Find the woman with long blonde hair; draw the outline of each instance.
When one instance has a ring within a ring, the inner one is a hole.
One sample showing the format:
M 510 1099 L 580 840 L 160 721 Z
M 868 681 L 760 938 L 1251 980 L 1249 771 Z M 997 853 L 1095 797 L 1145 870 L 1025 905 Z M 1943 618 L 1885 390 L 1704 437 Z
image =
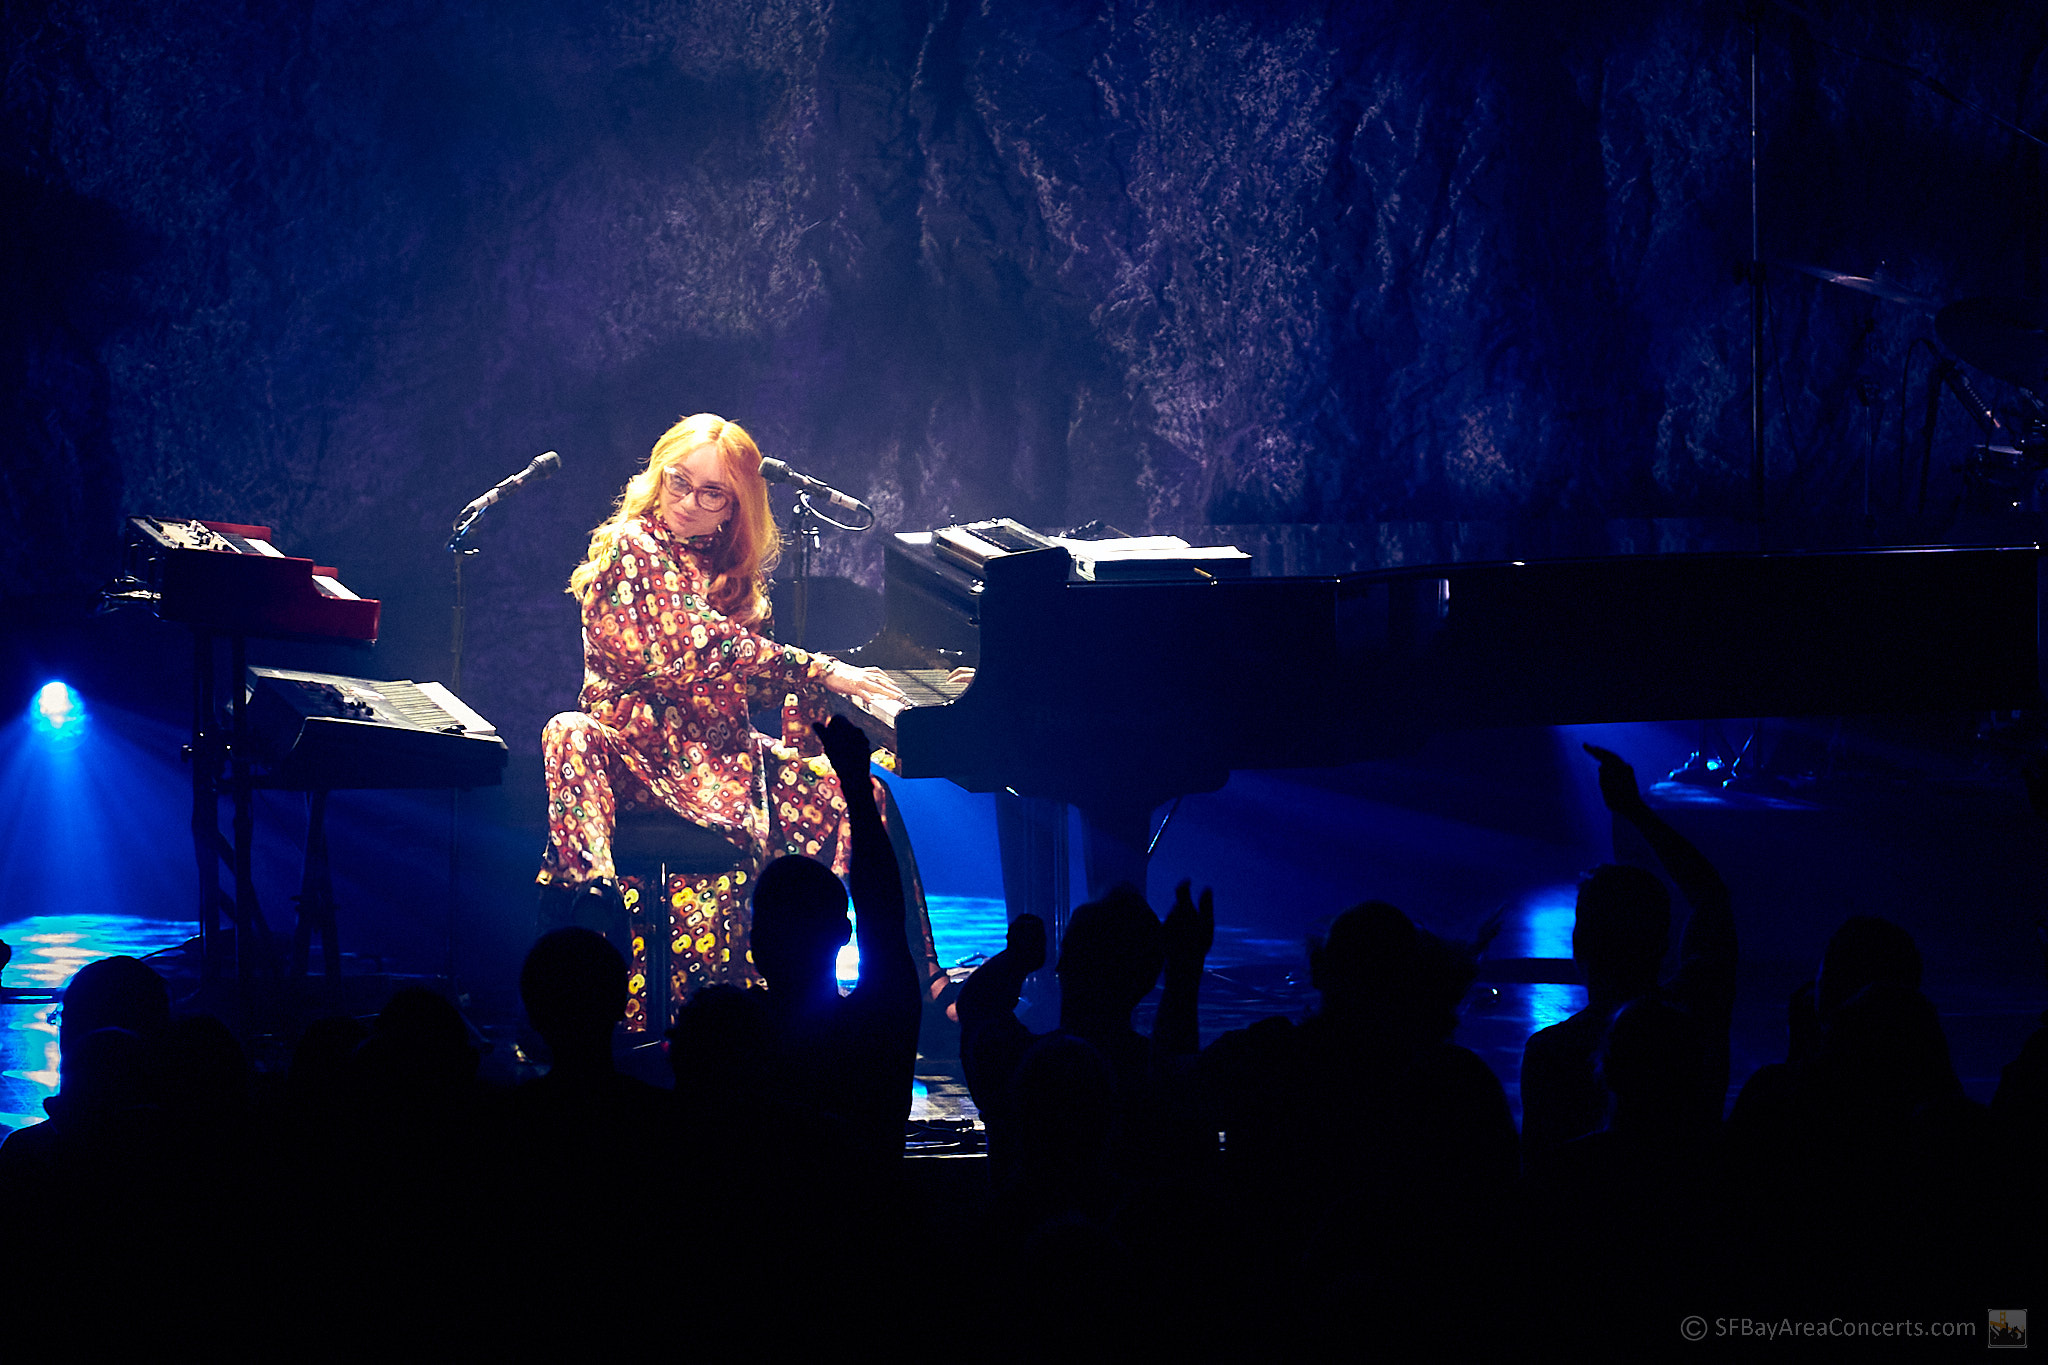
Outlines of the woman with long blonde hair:
M 780 551 L 757 446 L 744 428 L 704 412 L 678 421 L 656 442 L 646 467 L 630 479 L 611 516 L 594 530 L 586 559 L 571 573 L 568 590 L 582 607 L 585 670 L 578 711 L 557 714 L 543 732 L 551 834 L 542 870 L 543 925 L 617 916 L 579 910 L 582 897 L 617 898 L 611 840 L 618 810 L 663 809 L 724 834 L 742 855 L 743 871 L 790 852 L 827 860 L 843 875 L 847 856 L 844 800 L 808 726 L 830 714 L 830 695 L 901 700 L 902 694 L 880 669 L 861 669 L 775 641 L 767 635 L 767 576 Z M 677 908 L 678 942 L 698 940 L 701 925 L 737 924 L 730 975 L 744 976 L 744 885 L 663 888 Z M 782 706 L 780 740 L 755 732 L 748 705 L 756 700 Z

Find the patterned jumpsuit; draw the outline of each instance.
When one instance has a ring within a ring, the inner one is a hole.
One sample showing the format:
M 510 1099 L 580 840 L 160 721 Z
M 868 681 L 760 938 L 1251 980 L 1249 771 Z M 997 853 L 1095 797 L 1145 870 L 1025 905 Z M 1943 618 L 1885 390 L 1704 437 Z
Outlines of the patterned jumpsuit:
M 663 809 L 726 834 L 743 856 L 737 872 L 713 877 L 674 876 L 659 892 L 670 904 L 671 1007 L 701 984 L 755 980 L 746 946 L 747 903 L 753 877 L 768 860 L 792 852 L 818 858 L 843 877 L 848 855 L 845 807 L 836 778 L 808 727 L 831 713 L 825 682 L 832 661 L 755 634 L 715 610 L 706 599 L 711 580 L 703 557 L 655 517 L 627 522 L 607 553 L 582 605 L 585 676 L 577 712 L 557 714 L 544 729 L 543 750 L 549 799 L 550 839 L 538 881 L 575 885 L 616 876 L 610 840 L 617 811 Z M 755 731 L 749 718 L 749 702 L 780 704 L 783 734 L 779 742 Z M 646 1028 L 644 953 L 636 949 L 630 1027 Z M 626 886 L 629 907 L 650 889 Z

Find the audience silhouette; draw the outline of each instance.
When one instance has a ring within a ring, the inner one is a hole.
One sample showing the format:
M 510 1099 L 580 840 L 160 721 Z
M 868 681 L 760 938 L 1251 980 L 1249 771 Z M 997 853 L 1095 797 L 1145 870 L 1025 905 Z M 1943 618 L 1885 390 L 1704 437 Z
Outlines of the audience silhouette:
M 818 732 L 849 799 L 858 983 L 841 992 L 849 890 L 814 859 L 778 859 L 757 879 L 751 941 L 765 989 L 711 986 L 688 1001 L 667 1041 L 672 1091 L 620 1071 L 627 963 L 601 933 L 562 927 L 532 944 L 517 984 L 549 1069 L 509 1091 L 480 1078 L 478 1038 L 450 1000 L 417 986 L 395 991 L 374 1019 L 317 1019 L 295 1042 L 288 1067 L 260 1075 L 219 1019 L 174 1016 L 164 979 L 132 957 L 89 963 L 65 990 L 59 1032 L 63 1081 L 44 1122 L 0 1142 L 0 1211 L 36 1239 L 0 1250 L 0 1277 L 31 1296 L 115 1281 L 152 1312 L 170 1312 L 240 1266 L 245 1300 L 209 1340 L 229 1348 L 308 1330 L 337 1353 L 396 1339 L 448 1351 L 476 1344 L 498 1307 L 461 1296 L 462 1276 L 499 1250 L 535 1291 L 521 1321 L 588 1341 L 634 1322 L 633 1297 L 659 1281 L 764 1343 L 878 1329 L 880 1306 L 914 1278 L 996 1333 L 994 1351 L 1302 1352 L 1344 1342 L 1399 1359 L 1497 1339 L 1599 1361 L 1661 1354 L 1688 1314 L 1975 1318 L 1987 1302 L 2025 1305 L 2048 1278 L 2048 1017 L 2005 1069 L 1990 1106 L 1966 1097 L 1911 934 L 1876 914 L 1849 917 L 1789 1002 L 1787 1057 L 1749 1075 L 1724 1123 L 1737 940 L 1728 889 L 1701 853 L 1649 807 L 1622 757 L 1587 745 L 1618 834 L 1640 836 L 1687 904 L 1676 972 L 1664 975 L 1672 901 L 1654 872 L 1601 866 L 1581 884 L 1572 946 L 1588 987 L 1586 1008 L 1526 1041 L 1520 1135 L 1498 1078 L 1455 1037 L 1479 953 L 1379 900 L 1353 905 L 1306 945 L 1317 1007 L 1303 1019 L 1267 1018 L 1201 1046 L 1201 983 L 1217 929 L 1212 894 L 1181 883 L 1164 922 L 1128 884 L 1076 909 L 1058 951 L 1059 1026 L 1034 1036 L 1016 1016 L 1023 983 L 1048 957 L 1046 925 L 1025 914 L 958 993 L 960 1061 L 987 1130 L 987 1186 L 957 1179 L 945 1209 L 912 1192 L 901 1160 L 922 1009 L 899 864 L 871 792 L 867 737 L 839 718 Z M 1150 1036 L 1133 1020 L 1158 986 Z M 2048 986 L 2048 926 L 2036 930 Z
M 841 782 L 848 807 L 851 842 L 849 871 L 859 966 L 857 983 L 841 996 L 837 959 L 848 938 L 847 889 L 819 862 L 800 856 L 778 858 L 761 871 L 753 897 L 752 951 L 766 986 L 763 1009 L 767 1052 L 760 1063 L 763 1082 L 794 1105 L 832 1115 L 844 1123 L 866 1160 L 887 1168 L 901 1156 L 923 1002 L 909 946 L 902 877 L 869 782 L 870 743 L 862 730 L 837 715 L 828 725 L 814 727 Z
M 1501 1308 L 1506 1267 L 1497 1230 L 1510 1211 L 1517 1168 L 1516 1134 L 1502 1086 L 1476 1054 L 1449 1041 L 1476 969 L 1470 949 L 1422 929 L 1391 904 L 1369 901 L 1344 912 L 1310 948 L 1310 969 L 1321 1007 L 1300 1025 L 1274 1018 L 1220 1038 L 1202 1056 L 1211 1127 L 1221 1135 L 1224 1162 L 1222 1206 L 1237 1213 L 1231 1241 L 1298 1252 L 1264 1260 L 1256 1277 L 1260 1298 L 1287 1305 L 1311 1339 L 1363 1311 L 1388 1324 L 1388 1342 L 1423 1350 L 1452 1318 L 1476 1329 Z
M 1532 1158 L 1602 1125 L 1607 1102 L 1593 1065 L 1610 1019 L 1625 1003 L 1653 996 L 1690 1015 L 1697 1023 L 1705 1057 L 1698 1076 L 1700 1102 L 1720 1115 L 1728 1086 L 1728 1031 L 1735 999 L 1737 942 L 1728 889 L 1701 852 L 1651 809 L 1639 791 L 1633 768 L 1614 752 L 1588 744 L 1584 750 L 1598 762 L 1600 791 L 1618 829 L 1629 828 L 1642 837 L 1692 908 L 1680 944 L 1680 966 L 1669 980 L 1658 979 L 1670 930 L 1670 896 L 1663 883 L 1650 871 L 1622 864 L 1596 868 L 1579 887 L 1572 952 L 1584 975 L 1589 1003 L 1566 1020 L 1532 1035 L 1526 1044 L 1521 1075 L 1523 1150 Z

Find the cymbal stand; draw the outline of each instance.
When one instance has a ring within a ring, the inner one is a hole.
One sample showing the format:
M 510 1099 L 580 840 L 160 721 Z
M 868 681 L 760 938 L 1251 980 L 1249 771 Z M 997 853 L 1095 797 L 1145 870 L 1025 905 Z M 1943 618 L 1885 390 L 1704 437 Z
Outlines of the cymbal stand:
M 1750 336 L 1750 415 L 1752 508 L 1758 551 L 1769 550 L 1766 467 L 1763 422 L 1765 272 L 1760 240 L 1759 117 L 1759 73 L 1764 0 L 1753 0 L 1745 9 L 1750 38 L 1747 76 L 1748 130 L 1749 246 L 1746 274 L 1749 292 Z M 1702 786 L 1719 786 L 1731 776 L 1738 755 L 1731 753 L 1718 721 L 1702 721 L 1695 747 L 1685 761 L 1672 770 L 1666 780 Z
M 1750 381 L 1751 466 L 1753 506 L 1759 551 L 1770 549 L 1767 525 L 1767 488 L 1763 420 L 1765 274 L 1760 245 L 1759 124 L 1759 73 L 1763 0 L 1754 0 L 1749 9 L 1750 41 L 1748 72 L 1748 158 L 1750 251 L 1748 266 L 1751 328 Z

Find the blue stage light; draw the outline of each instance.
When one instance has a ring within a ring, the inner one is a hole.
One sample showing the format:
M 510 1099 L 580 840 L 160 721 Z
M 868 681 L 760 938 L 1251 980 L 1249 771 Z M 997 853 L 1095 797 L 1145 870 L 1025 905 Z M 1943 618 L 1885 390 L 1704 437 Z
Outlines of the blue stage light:
M 38 732 L 51 735 L 72 734 L 82 728 L 86 718 L 85 708 L 79 695 L 64 682 L 52 680 L 38 690 L 32 706 L 32 724 Z

